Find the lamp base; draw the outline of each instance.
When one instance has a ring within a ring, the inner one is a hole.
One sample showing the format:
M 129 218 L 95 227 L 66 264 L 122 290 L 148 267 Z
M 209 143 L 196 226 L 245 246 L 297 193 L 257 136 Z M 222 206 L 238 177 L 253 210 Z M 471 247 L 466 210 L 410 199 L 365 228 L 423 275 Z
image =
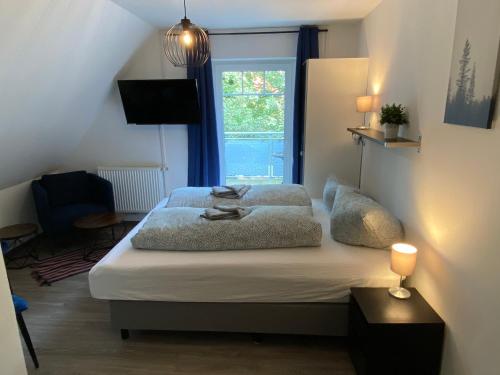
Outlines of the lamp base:
M 402 287 L 393 287 L 389 289 L 389 294 L 393 297 L 399 299 L 409 299 L 411 296 L 411 292 L 408 290 Z

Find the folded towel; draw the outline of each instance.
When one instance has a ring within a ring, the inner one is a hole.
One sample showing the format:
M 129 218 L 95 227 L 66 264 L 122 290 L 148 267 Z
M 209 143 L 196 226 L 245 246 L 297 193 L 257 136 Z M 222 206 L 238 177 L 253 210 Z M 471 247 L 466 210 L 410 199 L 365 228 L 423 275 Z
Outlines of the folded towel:
M 235 199 L 239 199 L 243 197 L 250 189 L 252 185 L 233 185 L 229 186 L 216 186 L 212 187 L 212 192 L 211 194 L 217 197 L 222 198 Z
M 218 206 L 214 206 L 214 208 L 207 208 L 204 213 L 199 216 L 209 220 L 228 220 L 241 219 L 246 216 L 251 212 L 251 208 L 236 206 L 229 206 L 222 205 Z
M 208 220 L 222 220 L 235 219 L 239 218 L 239 213 L 227 212 L 212 208 L 207 208 L 204 213 L 199 216 Z
M 238 213 L 243 210 L 245 209 L 245 207 L 234 205 L 214 205 L 214 209 L 217 209 L 221 211 L 227 212 Z
M 233 205 L 215 205 L 214 208 L 219 210 L 223 212 L 233 213 L 238 214 L 240 219 L 246 216 L 252 212 L 252 208 L 248 207 L 244 207 Z

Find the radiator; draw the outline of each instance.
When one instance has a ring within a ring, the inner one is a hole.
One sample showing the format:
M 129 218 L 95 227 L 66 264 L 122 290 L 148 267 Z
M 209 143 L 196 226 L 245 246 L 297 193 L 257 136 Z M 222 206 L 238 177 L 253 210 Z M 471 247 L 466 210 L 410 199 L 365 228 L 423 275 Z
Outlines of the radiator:
M 122 213 L 146 213 L 156 206 L 165 195 L 164 188 L 163 173 L 160 167 L 98 167 L 98 175 L 111 182 L 113 186 L 116 211 Z

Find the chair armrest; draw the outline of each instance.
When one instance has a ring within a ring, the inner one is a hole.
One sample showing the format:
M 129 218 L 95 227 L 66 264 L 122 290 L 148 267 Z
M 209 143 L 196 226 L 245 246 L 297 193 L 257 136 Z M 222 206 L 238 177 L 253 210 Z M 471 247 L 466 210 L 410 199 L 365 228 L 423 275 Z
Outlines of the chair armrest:
M 112 184 L 107 180 L 92 173 L 88 173 L 88 176 L 92 191 L 93 195 L 95 198 L 96 202 L 107 206 L 108 210 L 111 212 L 115 212 L 115 208 L 113 188 Z
M 51 218 L 51 207 L 49 202 L 48 193 L 38 180 L 34 180 L 31 184 L 33 195 L 35 205 L 39 222 L 45 232 L 51 232 L 52 227 Z

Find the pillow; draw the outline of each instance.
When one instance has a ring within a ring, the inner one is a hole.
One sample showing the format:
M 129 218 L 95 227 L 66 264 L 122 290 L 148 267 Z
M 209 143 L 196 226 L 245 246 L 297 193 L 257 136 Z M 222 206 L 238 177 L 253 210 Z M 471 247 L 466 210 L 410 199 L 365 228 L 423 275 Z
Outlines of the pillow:
M 323 190 L 323 200 L 324 204 L 328 207 L 329 211 L 331 211 L 333 207 L 337 190 L 339 186 L 344 185 L 344 188 L 349 189 L 353 191 L 358 191 L 358 189 L 356 188 L 345 185 L 343 181 L 339 179 L 334 175 L 328 177 Z
M 332 210 L 338 185 L 339 185 L 337 178 L 335 176 L 332 176 L 328 177 L 323 190 L 323 201 L 326 206 L 329 210 L 330 211 Z
M 155 209 L 147 219 L 143 226 L 131 240 L 133 247 L 140 249 L 182 251 L 209 251 L 255 249 L 286 248 L 312 246 L 321 246 L 322 230 L 321 224 L 312 216 L 312 208 L 307 206 L 253 206 L 250 214 L 239 220 L 218 220 L 212 221 L 199 217 L 205 213 L 205 208 L 183 207 Z
M 337 188 L 336 197 L 332 210 L 330 231 L 332 236 L 336 241 L 351 245 L 362 246 L 376 248 L 389 248 L 392 244 L 403 241 L 403 229 L 399 220 L 383 207 L 372 199 L 359 193 L 352 188 L 341 185 Z

